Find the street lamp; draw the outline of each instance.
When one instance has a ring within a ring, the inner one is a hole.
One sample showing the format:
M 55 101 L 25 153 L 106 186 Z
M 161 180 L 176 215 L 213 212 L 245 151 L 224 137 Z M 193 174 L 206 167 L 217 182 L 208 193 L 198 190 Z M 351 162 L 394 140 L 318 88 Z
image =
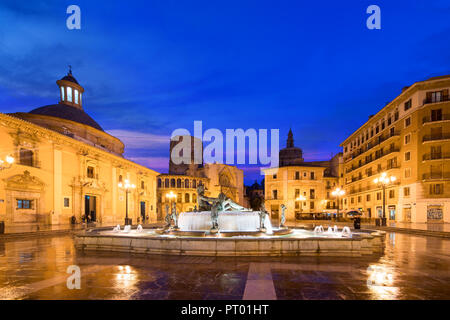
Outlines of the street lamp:
M 123 182 L 125 183 L 120 182 L 118 183 L 118 187 L 125 190 L 126 194 L 126 210 L 125 225 L 128 225 L 132 223 L 128 217 L 128 195 L 131 191 L 132 190 L 136 188 L 137 187 L 133 184 L 130 184 L 129 180 L 127 179 Z
M 166 207 L 166 218 L 167 226 L 165 227 L 170 227 L 171 221 L 171 213 L 173 209 L 172 208 L 172 200 L 177 198 L 177 195 L 171 191 L 167 193 L 166 194 L 166 198 L 170 199 L 169 200 L 169 208 L 167 211 L 167 204 Z M 175 226 L 176 228 L 176 225 Z
M 385 205 L 386 204 L 385 197 L 386 188 L 389 184 L 395 182 L 397 177 L 393 176 L 388 176 L 386 172 L 383 172 L 380 177 L 373 180 L 374 183 L 379 185 L 382 189 L 383 210 L 382 215 L 382 226 L 386 226 L 386 222 Z
M 171 210 L 172 207 L 172 200 L 177 198 L 177 196 L 174 192 L 173 194 L 173 191 L 171 191 L 166 194 L 166 198 L 169 198 L 169 204 Z
M 0 170 L 9 169 L 11 167 L 15 160 L 12 156 L 9 155 L 5 157 L 5 160 L 1 159 L 0 160 Z
M 337 199 L 337 217 L 339 217 L 340 199 L 341 196 L 345 195 L 345 190 L 341 189 L 339 187 L 332 191 L 332 195 L 336 197 Z
M 296 201 L 300 201 L 300 215 L 302 214 L 303 202 L 304 201 L 306 200 L 306 197 L 302 195 L 298 195 L 300 196 L 295 199 Z

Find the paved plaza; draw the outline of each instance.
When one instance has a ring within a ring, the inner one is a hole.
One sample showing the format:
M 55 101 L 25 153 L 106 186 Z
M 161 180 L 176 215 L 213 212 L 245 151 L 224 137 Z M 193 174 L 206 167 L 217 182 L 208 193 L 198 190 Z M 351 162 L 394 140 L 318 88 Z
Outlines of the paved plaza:
M 384 254 L 375 257 L 361 258 L 296 257 L 288 258 L 233 258 L 154 256 L 111 253 L 83 253 L 75 251 L 72 235 L 13 240 L 0 240 L 0 298 L 5 299 L 238 299 L 450 299 L 450 240 L 433 237 L 412 236 L 407 234 L 389 233 L 386 238 L 386 248 Z M 66 271 L 69 265 L 78 265 L 81 269 L 81 289 L 68 290 L 66 283 L 68 275 Z

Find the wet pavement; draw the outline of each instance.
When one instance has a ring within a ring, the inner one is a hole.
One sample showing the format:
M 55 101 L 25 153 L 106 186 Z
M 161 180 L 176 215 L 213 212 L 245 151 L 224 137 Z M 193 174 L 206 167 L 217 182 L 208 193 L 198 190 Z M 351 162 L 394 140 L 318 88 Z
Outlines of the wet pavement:
M 146 255 L 133 255 L 122 253 L 84 253 L 75 251 L 72 236 L 60 236 L 8 241 L 0 240 L 0 299 L 239 299 L 450 299 L 450 240 L 394 233 L 389 233 L 386 238 L 386 248 L 384 253 L 378 256 L 358 258 L 305 257 L 279 258 L 244 258 L 186 257 Z M 78 265 L 81 270 L 80 289 L 67 289 L 68 272 L 67 267 L 71 265 Z

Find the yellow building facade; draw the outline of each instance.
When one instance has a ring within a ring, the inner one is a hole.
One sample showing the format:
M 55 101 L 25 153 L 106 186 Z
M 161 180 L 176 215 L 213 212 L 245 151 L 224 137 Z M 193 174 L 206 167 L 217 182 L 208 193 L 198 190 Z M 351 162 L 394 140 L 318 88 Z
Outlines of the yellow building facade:
M 82 94 L 84 90 L 70 73 L 62 79 L 57 81 L 60 91 L 60 100 L 58 104 L 41 107 L 26 113 L 0 114 L 0 160 L 9 155 L 16 159 L 11 167 L 0 171 L 0 221 L 5 221 L 6 225 L 35 224 L 68 224 L 74 217 L 78 223 L 86 218 L 93 221 L 105 224 L 125 223 L 127 191 L 119 187 L 119 183 L 127 180 L 136 187 L 128 192 L 128 214 L 135 224 L 136 220 L 156 221 L 156 177 L 160 173 L 123 158 L 124 145 L 120 140 L 108 134 L 89 116 L 84 111 L 82 105 Z
M 286 206 L 285 213 L 287 221 L 294 221 L 300 219 L 310 219 L 318 217 L 328 213 L 336 213 L 337 209 L 338 199 L 332 195 L 333 190 L 340 187 L 339 179 L 340 175 L 340 165 L 342 161 L 342 155 L 338 154 L 329 161 L 324 161 L 304 162 L 301 149 L 294 146 L 293 135 L 290 130 L 287 141 L 286 148 L 280 150 L 279 160 L 281 167 L 275 168 L 264 169 L 265 181 L 265 205 L 266 209 L 270 214 L 273 221 L 279 220 L 282 210 L 280 205 Z
M 342 143 L 344 159 L 344 187 L 346 191 L 343 207 L 347 210 L 360 210 L 366 218 L 382 218 L 383 206 L 382 187 L 373 181 L 384 173 L 389 177 L 393 176 L 397 179 L 386 186 L 385 199 L 385 213 L 388 221 L 413 222 L 450 222 L 450 102 L 449 98 L 450 76 L 443 76 L 421 81 L 403 89 L 402 93 L 373 116 Z

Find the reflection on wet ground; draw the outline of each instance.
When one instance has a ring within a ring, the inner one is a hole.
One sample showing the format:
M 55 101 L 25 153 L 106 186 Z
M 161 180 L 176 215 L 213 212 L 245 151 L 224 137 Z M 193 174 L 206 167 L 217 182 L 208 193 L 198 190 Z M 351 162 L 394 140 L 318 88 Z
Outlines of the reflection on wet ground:
M 375 257 L 353 258 L 310 257 L 272 258 L 233 258 L 154 256 L 113 253 L 82 253 L 75 250 L 70 236 L 0 242 L 0 298 L 5 299 L 450 299 L 450 240 L 390 233 L 386 238 L 386 248 L 383 255 Z M 78 265 L 81 269 L 81 289 L 68 290 L 66 282 L 68 277 L 67 267 L 71 265 Z

